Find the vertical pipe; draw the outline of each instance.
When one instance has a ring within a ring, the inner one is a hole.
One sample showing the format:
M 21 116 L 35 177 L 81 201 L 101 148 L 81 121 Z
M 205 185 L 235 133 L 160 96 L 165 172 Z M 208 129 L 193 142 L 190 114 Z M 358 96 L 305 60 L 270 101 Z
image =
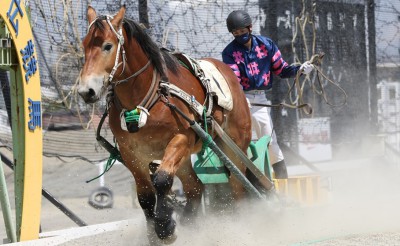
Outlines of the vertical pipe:
M 147 0 L 140 0 L 138 1 L 139 13 L 139 22 L 143 24 L 146 28 L 148 28 L 150 27 L 148 13 L 148 5 Z
M 10 89 L 10 85 L 7 71 L 0 69 L 0 83 L 4 100 L 8 117 L 8 121 L 11 127 L 11 108 Z M 3 51 L 4 51 L 4 49 L 0 49 Z
M 70 210 L 66 207 L 52 195 L 46 190 L 43 187 L 42 190 L 42 195 L 50 202 L 62 212 L 66 215 L 74 222 L 79 226 L 87 226 L 87 224 L 83 221 Z M 4 156 L 0 154 L 0 160 L 4 161 L 4 162 L 10 169 L 14 171 L 14 167 L 12 163 L 9 159 Z
M 368 33 L 367 39 L 368 43 L 367 50 L 368 54 L 369 82 L 369 86 L 370 96 L 369 100 L 370 110 L 370 125 L 369 129 L 378 129 L 377 108 L 377 101 L 378 97 L 377 86 L 377 82 L 376 71 L 377 73 L 376 64 L 376 42 L 375 37 L 376 39 L 375 15 L 375 0 L 366 0 L 366 9 Z
M 16 231 L 15 226 L 12 222 L 11 209 L 9 199 L 6 182 L 4 173 L 3 164 L 1 158 L 0 159 L 0 201 L 4 220 L 7 236 L 10 242 L 17 242 L 16 237 Z
M 100 174 L 99 183 L 100 187 L 104 187 L 105 185 L 104 174 L 103 176 L 104 170 L 104 166 L 106 165 L 107 161 L 104 161 L 98 164 L 99 168 L 99 176 Z

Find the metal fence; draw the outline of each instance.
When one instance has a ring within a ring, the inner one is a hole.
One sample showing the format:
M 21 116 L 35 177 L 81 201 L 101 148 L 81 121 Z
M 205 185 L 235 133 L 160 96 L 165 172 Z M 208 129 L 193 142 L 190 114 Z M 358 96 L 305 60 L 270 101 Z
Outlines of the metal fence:
M 246 9 L 252 17 L 254 33 L 269 36 L 278 44 L 286 61 L 290 63 L 299 63 L 309 59 L 314 53 L 325 52 L 321 69 L 328 79 L 318 80 L 315 72 L 308 78 L 302 78 L 304 89 L 304 100 L 312 105 L 314 110 L 312 115 L 306 115 L 300 111 L 289 109 L 274 109 L 272 113 L 279 140 L 297 151 L 304 149 L 304 144 L 331 149 L 327 158 L 334 157 L 339 150 L 351 146 L 357 146 L 364 135 L 378 132 L 377 83 L 382 80 L 392 80 L 399 75 L 400 55 L 399 57 L 400 32 L 399 16 L 400 4 L 395 1 L 347 0 L 304 0 L 300 1 L 282 0 L 250 0 L 142 1 L 48 1 L 35 0 L 27 2 L 31 10 L 31 20 L 39 59 L 43 93 L 43 126 L 49 133 L 58 130 L 57 136 L 48 138 L 48 144 L 45 148 L 45 154 L 55 155 L 61 152 L 50 141 L 56 141 L 61 145 L 77 142 L 83 131 L 94 139 L 88 145 L 80 146 L 72 144 L 65 155 L 91 156 L 93 160 L 107 156 L 95 142 L 93 128 L 103 110 L 104 104 L 100 103 L 93 106 L 86 106 L 77 95 L 75 88 L 79 71 L 83 61 L 83 52 L 81 42 L 87 30 L 86 10 L 89 3 L 101 14 L 114 14 L 122 4 L 126 4 L 128 17 L 142 22 L 149 27 L 149 33 L 160 46 L 183 52 L 195 58 L 210 57 L 221 59 L 221 51 L 232 39 L 232 35 L 227 31 L 225 21 L 227 16 L 233 9 Z M 294 101 L 297 92 L 287 95 L 287 91 L 293 80 L 276 80 L 273 89 L 268 95 L 273 103 Z M 345 96 L 338 86 L 342 87 L 348 95 L 344 105 Z M 328 102 L 319 93 L 323 88 Z M 107 127 L 103 133 L 112 136 Z M 5 108 L 0 99 L 0 107 Z

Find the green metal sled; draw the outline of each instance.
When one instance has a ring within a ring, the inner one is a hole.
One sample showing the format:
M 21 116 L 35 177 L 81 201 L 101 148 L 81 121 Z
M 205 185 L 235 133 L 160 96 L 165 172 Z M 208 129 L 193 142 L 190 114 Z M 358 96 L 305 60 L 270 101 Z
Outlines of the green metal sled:
M 196 173 L 200 180 L 205 184 L 210 184 L 227 183 L 229 178 L 228 175 L 228 170 L 219 159 L 217 155 L 209 148 L 207 148 L 203 155 L 199 154 L 195 155 L 192 160 L 193 165 Z M 264 136 L 256 142 L 251 142 L 249 147 L 247 151 L 248 156 L 255 166 L 271 180 L 272 180 L 271 168 L 269 160 L 268 147 L 270 140 L 270 136 Z

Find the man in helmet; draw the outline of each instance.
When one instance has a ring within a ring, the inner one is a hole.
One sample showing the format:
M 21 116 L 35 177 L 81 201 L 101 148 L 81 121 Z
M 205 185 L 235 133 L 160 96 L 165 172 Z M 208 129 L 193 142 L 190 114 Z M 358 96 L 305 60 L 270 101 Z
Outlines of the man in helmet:
M 242 10 L 236 10 L 229 14 L 226 20 L 228 31 L 234 35 L 234 40 L 226 46 L 222 53 L 223 62 L 228 64 L 236 75 L 244 91 L 247 98 L 250 103 L 266 104 L 270 103 L 266 97 L 266 91 L 271 89 L 273 80 L 272 74 L 285 78 L 295 77 L 297 72 L 301 70 L 303 74 L 309 74 L 313 69 L 313 65 L 308 62 L 298 66 L 293 65 L 289 65 L 284 61 L 278 48 L 272 40 L 264 36 L 252 34 L 252 21 L 248 13 Z M 287 178 L 288 176 L 283 154 L 277 142 L 276 136 L 274 132 L 269 110 L 267 107 L 251 106 L 252 120 L 252 127 L 258 139 L 267 134 L 271 136 L 271 141 L 269 145 L 269 152 L 270 160 L 275 174 L 275 178 Z

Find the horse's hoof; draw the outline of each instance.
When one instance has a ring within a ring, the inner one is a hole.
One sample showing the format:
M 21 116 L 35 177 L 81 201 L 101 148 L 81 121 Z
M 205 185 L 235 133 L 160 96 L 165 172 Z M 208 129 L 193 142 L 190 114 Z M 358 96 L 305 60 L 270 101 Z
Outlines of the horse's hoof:
M 175 242 L 177 238 L 177 234 L 175 233 L 174 233 L 173 234 L 162 240 L 162 243 L 167 245 L 171 244 Z
M 176 241 L 177 237 L 177 234 L 175 233 L 170 236 L 164 239 L 161 239 L 154 235 L 150 237 L 148 237 L 149 243 L 150 246 L 157 246 L 168 245 L 172 244 Z
M 175 235 L 176 222 L 173 220 L 168 221 L 170 222 L 162 221 L 157 221 L 156 219 L 155 224 L 155 231 L 158 237 L 162 240 L 169 240 L 168 238 L 172 237 L 173 239 L 173 235 Z M 175 238 L 176 240 L 176 237 Z

